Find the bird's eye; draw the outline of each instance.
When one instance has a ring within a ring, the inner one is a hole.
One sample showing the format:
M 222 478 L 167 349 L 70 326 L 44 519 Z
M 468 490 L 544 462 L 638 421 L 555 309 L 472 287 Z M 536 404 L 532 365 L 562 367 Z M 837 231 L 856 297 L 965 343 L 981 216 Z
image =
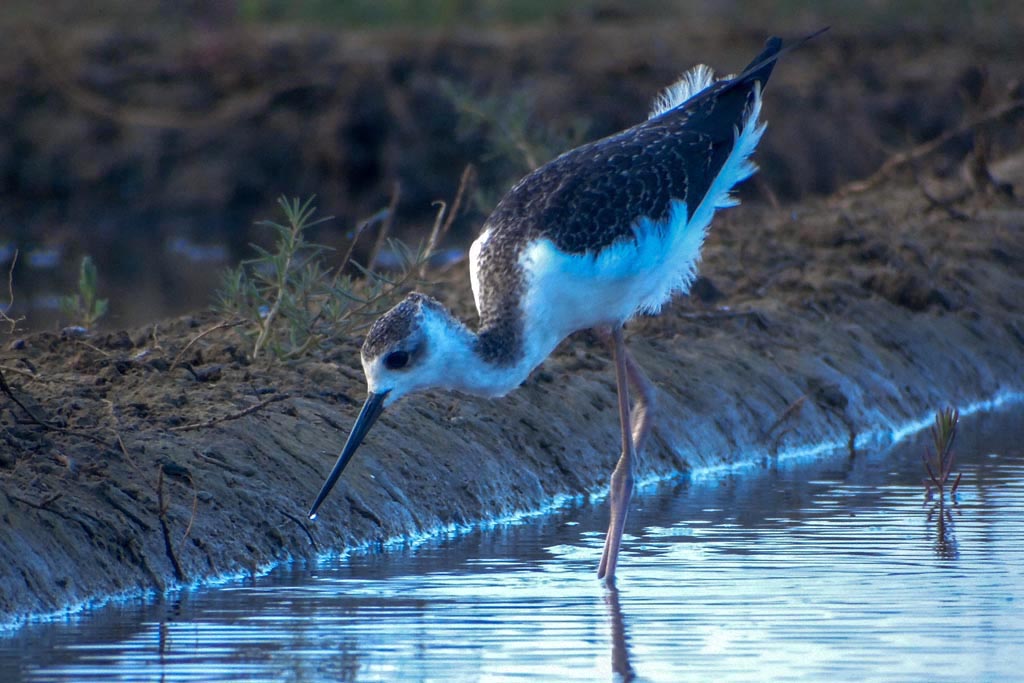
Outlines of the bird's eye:
M 384 364 L 387 369 L 392 370 L 398 370 L 407 366 L 410 359 L 410 355 L 407 351 L 399 350 L 387 354 L 384 359 Z

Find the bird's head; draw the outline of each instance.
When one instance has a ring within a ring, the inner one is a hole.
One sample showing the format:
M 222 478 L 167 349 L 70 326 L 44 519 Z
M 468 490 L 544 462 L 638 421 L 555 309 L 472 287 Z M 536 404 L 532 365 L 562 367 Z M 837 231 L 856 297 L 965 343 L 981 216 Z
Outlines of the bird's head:
M 383 406 L 388 406 L 406 394 L 443 385 L 450 370 L 446 367 L 445 356 L 453 340 L 461 336 L 463 327 L 440 302 L 423 294 L 412 293 L 378 319 L 369 330 L 361 350 L 361 358 L 370 396 L 383 395 Z
M 378 319 L 371 328 L 361 349 L 361 359 L 367 382 L 368 396 L 333 469 L 308 514 L 312 519 L 362 441 L 385 408 L 406 394 L 434 387 L 451 385 L 452 368 L 449 353 L 468 333 L 441 303 L 423 294 L 412 293 Z

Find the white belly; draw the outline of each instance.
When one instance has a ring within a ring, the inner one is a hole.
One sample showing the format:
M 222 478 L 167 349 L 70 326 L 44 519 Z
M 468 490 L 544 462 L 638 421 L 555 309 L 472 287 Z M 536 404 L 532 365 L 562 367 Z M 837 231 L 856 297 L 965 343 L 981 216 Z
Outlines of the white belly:
M 551 329 L 560 339 L 577 330 L 603 325 L 622 323 L 640 312 L 656 312 L 677 292 L 686 292 L 695 277 L 702 244 L 712 212 L 698 211 L 688 223 L 683 202 L 674 202 L 667 225 L 641 221 L 636 229 L 637 241 L 625 241 L 605 249 L 598 255 L 573 255 L 560 252 L 551 241 L 543 239 L 531 244 L 520 261 L 528 275 L 524 308 L 533 328 Z

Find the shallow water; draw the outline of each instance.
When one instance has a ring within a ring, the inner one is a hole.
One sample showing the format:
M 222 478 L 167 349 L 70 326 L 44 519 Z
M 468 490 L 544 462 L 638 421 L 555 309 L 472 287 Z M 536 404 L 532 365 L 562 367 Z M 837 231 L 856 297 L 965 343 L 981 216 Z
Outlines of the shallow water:
M 956 468 L 964 473 L 957 504 L 942 511 L 923 499 L 921 452 L 926 434 L 888 451 L 772 464 L 764 468 L 677 482 L 644 493 L 631 513 L 616 593 L 604 590 L 595 579 L 607 505 L 582 506 L 538 519 L 392 551 L 359 555 L 311 569 L 288 568 L 246 584 L 184 593 L 158 604 L 113 605 L 61 623 L 31 625 L 0 641 L 0 681 L 182 680 L 637 680 L 1021 681 L 1024 646 L 1024 423 L 1018 414 L 996 413 L 963 420 Z

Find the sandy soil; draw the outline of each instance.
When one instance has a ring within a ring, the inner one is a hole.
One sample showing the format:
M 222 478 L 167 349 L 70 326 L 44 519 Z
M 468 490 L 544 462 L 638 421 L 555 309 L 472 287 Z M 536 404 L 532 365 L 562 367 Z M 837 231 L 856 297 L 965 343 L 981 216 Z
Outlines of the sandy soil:
M 199 335 L 220 322 L 210 314 L 197 314 L 129 330 L 70 337 L 47 333 L 9 340 L 0 354 L 0 520 L 0 621 L 16 620 L 113 593 L 156 590 L 211 577 L 252 572 L 269 564 L 541 506 L 555 496 L 600 491 L 618 454 L 614 380 L 606 349 L 587 333 L 569 340 L 518 391 L 498 402 L 432 393 L 404 400 L 384 415 L 313 525 L 303 517 L 345 437 L 364 395 L 356 338 L 320 351 L 302 362 L 280 367 L 249 363 L 234 329 Z M 949 403 L 961 404 L 1024 388 L 1024 204 L 991 185 L 966 183 L 956 174 L 933 177 L 933 172 L 958 168 L 967 144 L 960 140 L 950 155 L 923 157 L 916 177 L 899 171 L 861 192 L 789 202 L 751 201 L 716 218 L 695 296 L 677 301 L 659 317 L 636 320 L 627 331 L 631 346 L 660 389 L 657 425 L 640 472 L 644 476 L 763 457 L 818 442 L 856 443 Z M 463 266 L 439 278 L 435 294 L 469 317 L 471 298 Z M 1024 157 L 1017 151 L 991 167 L 999 179 L 1024 188 Z M 778 100 L 787 120 L 801 115 Z M 786 68 L 781 68 L 779 92 L 786 93 Z

